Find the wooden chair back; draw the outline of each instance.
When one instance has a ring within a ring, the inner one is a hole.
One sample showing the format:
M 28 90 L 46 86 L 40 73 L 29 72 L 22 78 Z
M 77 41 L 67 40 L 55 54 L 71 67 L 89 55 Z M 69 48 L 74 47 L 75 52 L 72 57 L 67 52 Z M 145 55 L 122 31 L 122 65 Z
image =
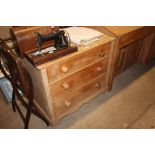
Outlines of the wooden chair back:
M 7 45 L 1 38 L 0 40 L 0 54 L 1 60 L 0 67 L 2 71 L 2 72 L 5 76 L 12 84 L 15 90 L 20 88 L 20 89 L 25 96 L 28 96 L 30 92 L 30 88 L 29 84 L 33 85 L 32 84 L 32 82 L 29 82 L 29 76 L 26 70 L 22 65 L 21 59 L 17 56 L 15 54 Z
M 5 42 L 1 39 L 0 40 L 0 68 L 2 72 L 5 76 L 11 83 L 13 88 L 12 99 L 12 106 L 14 113 L 16 110 L 17 109 L 21 117 L 24 122 L 24 128 L 28 128 L 30 118 L 31 114 L 32 113 L 39 117 L 41 119 L 48 125 L 49 125 L 48 121 L 44 116 L 37 108 L 33 101 L 33 85 L 31 77 L 27 70 L 23 67 L 21 60 L 14 52 L 14 51 L 9 48 Z M 24 115 L 20 109 L 20 108 L 16 102 L 16 96 L 24 107 L 26 108 L 26 116 L 24 116 Z

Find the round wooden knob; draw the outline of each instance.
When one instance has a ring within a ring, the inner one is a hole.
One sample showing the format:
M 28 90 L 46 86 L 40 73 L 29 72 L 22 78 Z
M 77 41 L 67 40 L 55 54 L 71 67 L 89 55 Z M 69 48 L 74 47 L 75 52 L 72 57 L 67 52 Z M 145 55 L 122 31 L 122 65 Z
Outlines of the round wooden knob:
M 69 68 L 65 66 L 63 66 L 62 65 L 61 70 L 63 73 L 67 73 L 69 70 Z
M 100 52 L 99 55 L 100 57 L 104 57 L 105 55 L 105 53 L 104 52 Z
M 64 102 L 66 103 L 64 103 L 66 107 L 70 107 L 71 106 L 71 102 L 67 101 Z
M 97 89 L 100 89 L 101 88 L 101 84 L 97 83 L 95 85 Z
M 101 67 L 97 67 L 97 71 L 100 72 L 102 71 L 102 68 Z
M 62 86 L 65 90 L 68 90 L 70 87 L 68 83 L 63 83 Z

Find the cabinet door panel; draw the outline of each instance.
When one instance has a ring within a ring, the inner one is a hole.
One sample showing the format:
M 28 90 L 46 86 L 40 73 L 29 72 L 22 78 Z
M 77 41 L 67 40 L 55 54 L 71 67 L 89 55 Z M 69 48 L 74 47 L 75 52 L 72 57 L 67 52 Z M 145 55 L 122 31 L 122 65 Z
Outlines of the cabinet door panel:
M 154 36 L 152 40 L 152 44 L 148 57 L 148 61 L 150 61 L 155 58 L 155 33 Z
M 138 61 L 140 63 L 144 64 L 148 63 L 151 59 L 155 57 L 155 33 L 152 34 L 148 36 L 143 39 L 142 45 L 139 56 Z
M 128 68 L 137 62 L 138 56 L 142 42 L 142 40 L 139 40 L 127 46 L 125 50 L 125 55 L 124 59 L 123 70 L 127 69 Z
M 122 47 L 124 48 L 121 48 L 119 52 L 120 52 L 117 60 L 115 73 L 116 75 L 123 71 L 123 67 L 124 59 L 125 55 L 126 47 Z
M 123 71 L 124 70 L 125 70 L 137 62 L 138 57 L 140 49 L 141 49 L 142 41 L 143 40 L 139 40 L 129 45 L 122 48 L 120 48 L 120 53 L 116 64 L 116 68 L 115 71 L 116 75 Z

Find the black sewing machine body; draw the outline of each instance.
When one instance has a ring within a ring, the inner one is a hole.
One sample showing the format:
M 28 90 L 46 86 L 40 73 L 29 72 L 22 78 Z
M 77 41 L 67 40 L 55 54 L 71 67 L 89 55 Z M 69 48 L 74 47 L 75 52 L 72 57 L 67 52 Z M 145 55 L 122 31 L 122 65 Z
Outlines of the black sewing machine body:
M 36 45 L 39 50 L 43 49 L 42 48 L 42 43 L 50 40 L 54 40 L 55 44 L 54 42 L 54 47 L 58 50 L 64 49 L 70 46 L 70 41 L 69 36 L 66 36 L 64 31 L 62 30 L 57 30 L 59 31 L 55 31 L 46 35 L 42 35 L 38 32 L 35 32 L 36 38 Z

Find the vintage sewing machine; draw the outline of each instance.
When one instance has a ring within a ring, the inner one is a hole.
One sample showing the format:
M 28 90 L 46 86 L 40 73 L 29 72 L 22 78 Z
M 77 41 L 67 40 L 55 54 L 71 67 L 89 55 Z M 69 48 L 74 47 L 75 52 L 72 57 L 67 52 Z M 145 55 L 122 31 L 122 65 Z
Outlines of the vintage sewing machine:
M 26 57 L 32 64 L 36 66 L 45 62 L 53 60 L 66 55 L 77 51 L 77 46 L 71 46 L 70 43 L 70 39 L 68 34 L 66 34 L 66 32 L 57 28 L 55 28 L 48 26 L 25 26 L 21 27 L 14 27 L 14 28 L 10 30 L 10 32 L 14 47 L 19 56 L 23 58 L 24 57 Z

